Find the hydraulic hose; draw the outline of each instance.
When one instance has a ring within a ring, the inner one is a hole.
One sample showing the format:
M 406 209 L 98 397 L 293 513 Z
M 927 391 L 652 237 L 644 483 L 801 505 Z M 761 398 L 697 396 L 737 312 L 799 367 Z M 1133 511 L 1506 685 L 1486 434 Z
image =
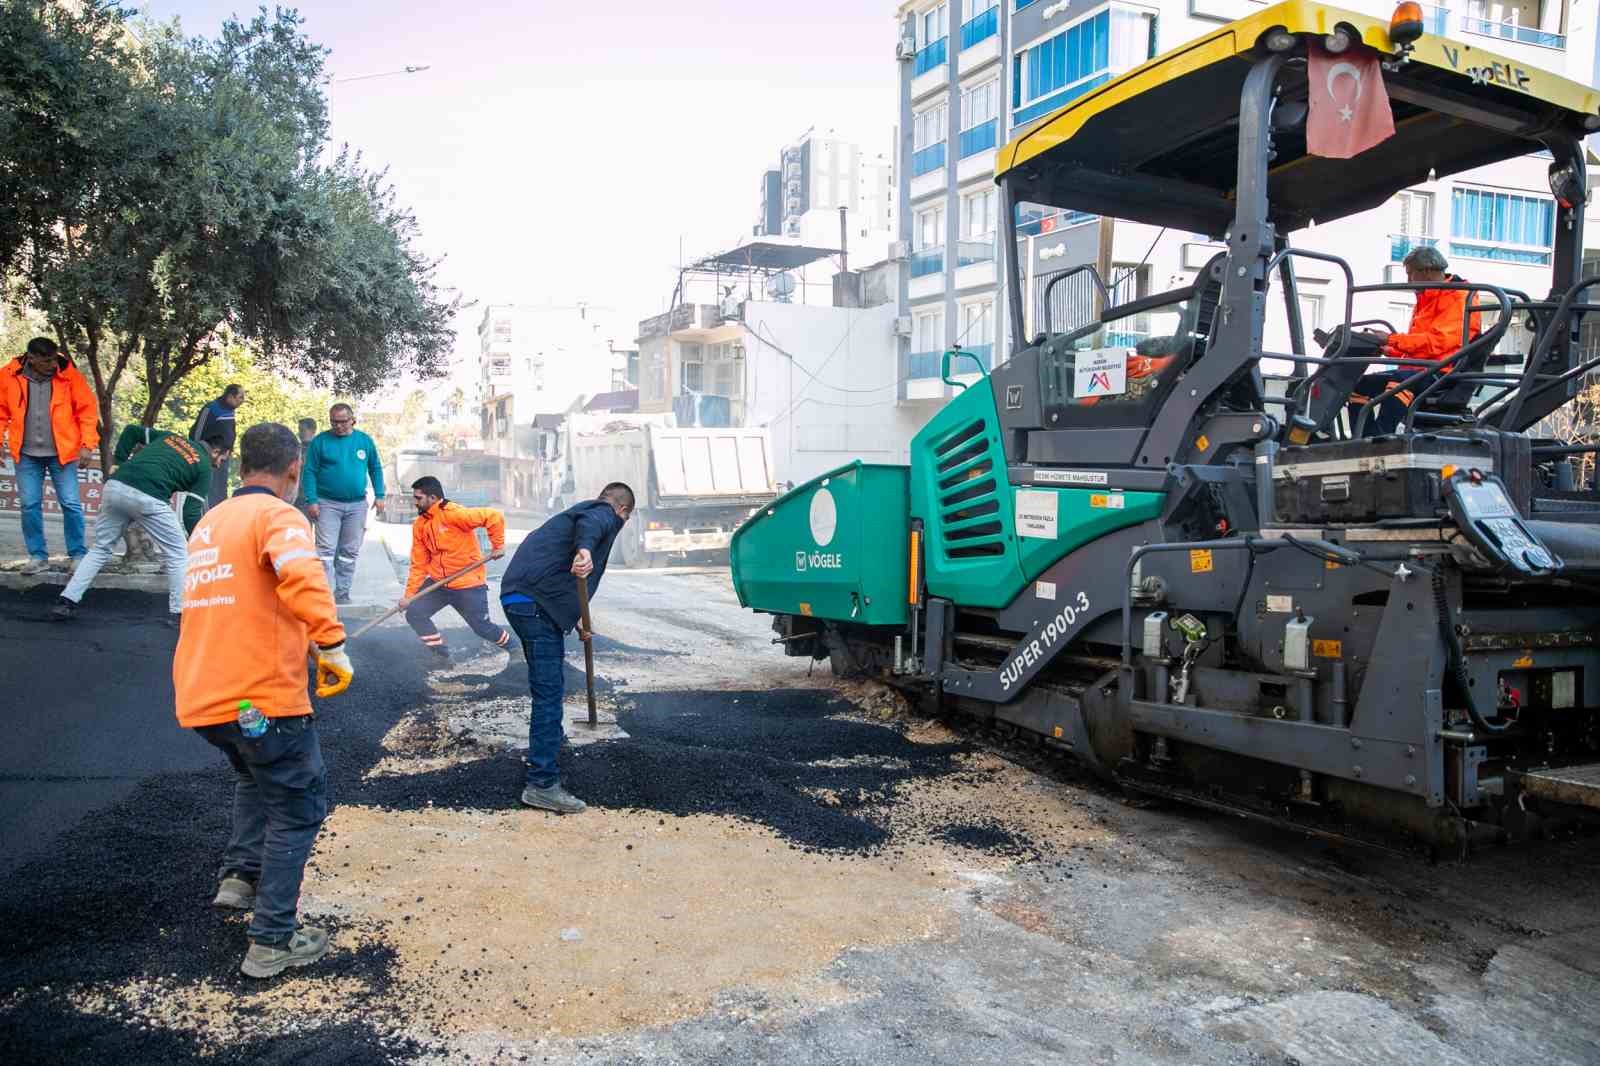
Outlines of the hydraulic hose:
M 1450 620 L 1447 590 L 1442 568 L 1433 567 L 1431 581 L 1440 633 L 1447 650 L 1447 673 L 1457 684 L 1468 715 L 1474 727 L 1486 733 L 1501 734 L 1511 729 L 1516 723 L 1509 720 L 1503 725 L 1492 725 L 1478 713 L 1470 692 L 1470 679 L 1464 664 L 1464 656 L 1457 633 Z

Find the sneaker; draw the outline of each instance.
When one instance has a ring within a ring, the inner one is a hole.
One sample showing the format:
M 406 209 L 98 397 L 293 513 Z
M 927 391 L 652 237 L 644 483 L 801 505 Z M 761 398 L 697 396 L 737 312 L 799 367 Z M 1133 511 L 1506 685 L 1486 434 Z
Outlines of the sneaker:
M 19 572 L 24 575 L 33 576 L 44 572 L 48 569 L 49 561 L 47 558 L 41 558 L 33 557 L 20 567 Z
M 341 605 L 347 605 L 352 603 L 351 593 L 346 592 L 336 593 L 335 600 L 336 604 Z
M 562 814 L 580 813 L 586 809 L 587 803 L 573 796 L 558 784 L 547 788 L 526 787 L 521 795 L 520 800 L 523 805 Z
M 76 616 L 77 604 L 62 595 L 51 609 L 52 618 L 57 621 L 70 621 Z
M 306 966 L 322 958 L 328 952 L 329 940 L 326 930 L 304 925 L 295 932 L 288 942 L 279 946 L 266 945 L 252 942 L 241 966 L 241 972 L 248 977 L 263 978 L 275 976 L 287 968 Z
M 213 906 L 237 910 L 247 911 L 253 909 L 256 891 L 253 883 L 241 875 L 230 873 L 222 879 L 217 893 L 213 901 Z

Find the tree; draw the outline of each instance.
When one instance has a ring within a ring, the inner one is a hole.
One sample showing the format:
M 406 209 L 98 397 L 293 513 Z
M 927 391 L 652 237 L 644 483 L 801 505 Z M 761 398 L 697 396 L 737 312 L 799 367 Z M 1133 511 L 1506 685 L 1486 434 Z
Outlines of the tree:
M 0 247 L 0 273 L 14 264 L 25 283 L 13 299 L 38 307 L 90 375 L 99 398 L 103 436 L 114 437 L 118 421 L 117 395 L 130 367 L 145 391 L 143 405 L 128 413 L 147 425 L 158 420 L 178 383 L 220 356 L 230 339 L 255 349 L 264 368 L 305 374 L 345 391 L 369 390 L 397 371 L 433 376 L 450 348 L 450 309 L 432 282 L 434 265 L 412 250 L 416 222 L 395 201 L 381 174 L 367 173 L 347 150 L 322 165 L 328 120 L 321 87 L 324 50 L 302 35 L 300 16 L 288 10 L 225 23 L 216 41 L 182 38 L 174 24 L 150 30 L 133 63 L 111 38 L 122 12 L 90 3 L 99 20 L 63 21 L 53 4 L 0 0 L 8 19 L 26 28 L 28 14 L 44 29 L 27 40 L 46 58 L 57 36 L 76 41 L 67 51 L 102 90 L 91 97 L 62 91 L 69 109 L 58 121 L 77 169 L 58 174 L 23 153 L 28 170 L 42 185 L 38 208 L 20 223 L 22 238 L 11 264 Z
M 295 429 L 300 418 L 315 418 L 320 428 L 326 428 L 328 410 L 336 400 L 330 392 L 305 386 L 262 365 L 261 361 L 240 343 L 224 343 L 219 352 L 170 389 L 160 410 L 148 424 L 186 434 L 204 404 L 220 395 L 227 384 L 242 384 L 248 400 L 238 413 L 240 430 L 260 422 L 276 422 Z M 147 394 L 138 367 L 131 382 L 124 388 L 117 401 L 119 420 L 141 421 Z

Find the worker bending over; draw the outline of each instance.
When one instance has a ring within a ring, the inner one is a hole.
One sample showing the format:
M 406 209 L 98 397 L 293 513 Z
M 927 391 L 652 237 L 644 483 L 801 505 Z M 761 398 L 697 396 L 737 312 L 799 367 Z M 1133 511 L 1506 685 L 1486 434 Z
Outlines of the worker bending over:
M 451 654 L 431 617 L 447 606 L 454 608 L 476 635 L 503 649 L 510 644 L 510 633 L 489 618 L 487 568 L 480 566 L 418 597 L 424 583 L 439 581 L 482 558 L 475 530 L 486 529 L 490 544 L 489 560 L 503 556 L 506 526 L 502 512 L 491 508 L 465 508 L 446 499 L 439 479 L 425 475 L 410 486 L 418 516 L 413 522 L 410 569 L 404 596 L 399 603 L 407 620 L 424 645 L 440 660 L 447 663 Z
M 1420 289 L 1418 293 L 1407 333 L 1367 333 L 1385 355 L 1409 361 L 1362 376 L 1349 397 L 1348 410 L 1352 431 L 1363 408 L 1392 387 L 1426 369 L 1421 363 L 1443 361 L 1482 333 L 1480 313 L 1472 312 L 1465 340 L 1462 326 L 1467 323 L 1466 306 L 1473 292 L 1463 289 Z M 1461 283 L 1463 279 L 1447 273 L 1448 263 L 1438 248 L 1423 246 L 1412 249 L 1402 262 L 1409 284 Z M 1427 376 L 1417 381 L 1413 389 L 1405 389 L 1382 401 L 1368 421 L 1366 436 L 1395 433 L 1418 392 L 1435 380 Z
M 619 482 L 607 485 L 597 500 L 581 502 L 549 520 L 520 544 L 502 580 L 501 601 L 507 617 L 522 642 L 529 667 L 531 706 L 526 785 L 520 799 L 524 805 L 564 813 L 580 813 L 587 805 L 561 787 L 557 758 L 563 734 L 564 664 L 564 635 L 579 622 L 581 611 L 575 578 L 586 580 L 590 597 L 596 593 L 614 541 L 633 511 L 635 495 L 628 486 Z M 593 635 L 580 629 L 579 638 L 587 643 Z
M 176 626 L 180 615 L 185 578 L 186 538 L 202 517 L 212 481 L 213 463 L 218 454 L 212 445 L 146 427 L 128 427 L 119 438 L 113 458 L 118 465 L 105 483 L 91 547 L 51 612 L 59 620 L 70 620 L 88 590 L 131 525 L 142 528 L 160 548 L 169 586 L 169 625 Z M 181 525 L 169 502 L 175 493 L 183 496 L 183 520 Z
M 307 690 L 307 646 L 316 653 L 318 697 L 330 697 L 346 691 L 353 673 L 331 592 L 306 519 L 292 505 L 300 470 L 300 450 L 295 435 L 284 425 L 262 422 L 239 436 L 242 488 L 203 517 L 190 537 L 183 624 L 172 669 L 178 720 L 225 754 L 236 773 L 231 836 L 223 855 L 215 906 L 254 911 L 242 973 L 263 978 L 321 959 L 329 947 L 326 931 L 297 923 L 298 901 L 306 860 L 328 809 L 326 774 Z M 267 720 L 256 724 L 242 700 Z

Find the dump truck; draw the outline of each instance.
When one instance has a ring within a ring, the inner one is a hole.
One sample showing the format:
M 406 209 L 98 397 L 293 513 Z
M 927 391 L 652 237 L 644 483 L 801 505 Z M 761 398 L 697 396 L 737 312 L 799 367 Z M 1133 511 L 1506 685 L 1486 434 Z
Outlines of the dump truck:
M 616 558 L 626 567 L 658 567 L 673 559 L 724 562 L 734 529 L 756 509 L 776 498 L 768 430 L 760 427 L 677 428 L 668 414 L 574 414 L 567 419 L 565 456 L 568 464 L 560 506 L 595 497 L 608 482 L 628 483 L 636 492 L 636 509 L 616 544 Z
M 732 578 L 742 604 L 769 615 L 786 652 L 891 681 L 925 704 L 1067 752 L 1119 787 L 1320 834 L 1453 855 L 1480 844 L 1595 822 L 1600 813 L 1600 501 L 1557 491 L 1539 472 L 1585 449 L 1540 438 L 1537 429 L 1600 365 L 1575 343 L 1600 277 L 1582 275 L 1587 135 L 1600 126 L 1600 92 L 1424 32 L 1416 4 L 1401 4 L 1392 22 L 1311 2 L 1267 7 L 1116 78 L 1023 130 L 997 157 L 1012 355 L 963 389 L 964 352 L 944 353 L 944 380 L 959 390 L 912 441 L 908 466 L 848 464 L 788 492 L 743 524 L 731 543 Z M 1356 284 L 1349 262 L 1290 244 L 1294 230 L 1332 226 L 1431 176 L 1546 152 L 1555 217 L 1549 293 L 1539 297 L 1468 282 Z M 1205 234 L 1224 247 L 1189 285 L 1115 306 L 1093 266 L 1080 267 L 1102 298 L 1093 320 L 1025 333 L 1014 207 L 1026 202 Z M 1488 327 L 1436 361 L 1405 364 L 1403 377 L 1361 409 L 1350 398 L 1373 352 L 1352 317 L 1355 298 L 1458 288 Z M 1381 68 L 1395 132 L 1351 159 L 1310 154 L 1307 127 L 1312 49 Z M 1308 257 L 1346 278 L 1345 318 L 1322 349 L 1307 346 L 1292 265 Z M 1523 368 L 1489 362 L 1511 322 L 1528 324 Z M 1398 397 L 1406 411 L 1395 433 L 1371 433 L 1376 403 Z M 1281 303 L 1290 351 L 1265 348 L 1265 314 Z M 1294 369 L 1282 381 L 1264 381 L 1262 361 Z

